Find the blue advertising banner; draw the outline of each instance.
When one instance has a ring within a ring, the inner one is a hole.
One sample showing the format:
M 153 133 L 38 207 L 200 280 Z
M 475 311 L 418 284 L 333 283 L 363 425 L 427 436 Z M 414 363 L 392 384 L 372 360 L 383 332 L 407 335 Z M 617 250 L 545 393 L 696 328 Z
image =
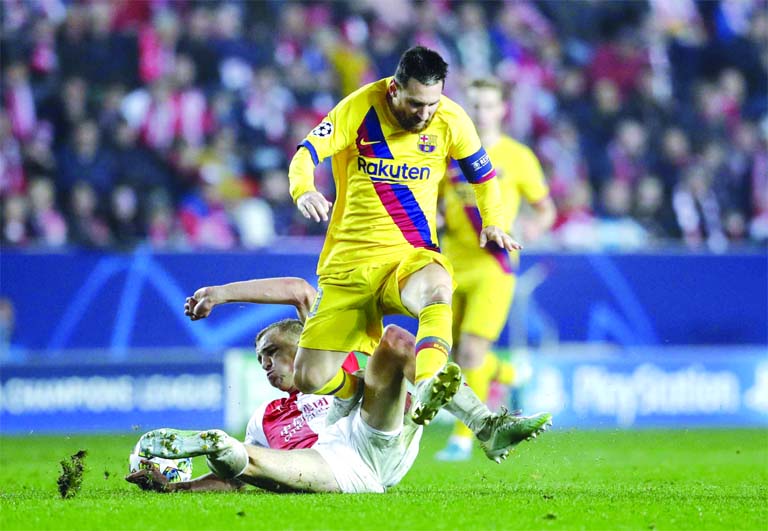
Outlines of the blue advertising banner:
M 547 411 L 553 412 L 556 426 L 584 428 L 684 427 L 743 426 L 768 427 L 768 355 L 764 349 L 691 349 L 670 348 L 666 349 L 641 349 L 603 356 L 584 353 L 542 355 L 533 357 L 534 377 L 523 393 L 523 405 L 526 412 Z
M 47 350 L 51 357 L 72 348 L 108 348 L 113 360 L 126 360 L 129 348 L 190 347 L 207 350 L 250 345 L 257 330 L 275 320 L 295 315 L 293 308 L 229 304 L 216 309 L 210 318 L 192 324 L 183 314 L 184 298 L 203 286 L 259 277 L 299 276 L 315 285 L 316 254 L 237 253 L 225 254 L 156 254 L 141 248 L 130 254 L 85 253 L 52 255 L 3 251 L 0 255 L 0 297 L 15 308 L 15 320 L 0 325 L 0 358 L 23 360 L 29 350 Z M 505 331 L 500 343 L 541 345 L 550 342 L 605 342 L 624 346 L 683 345 L 768 345 L 768 255 L 756 253 L 732 255 L 690 254 L 609 255 L 603 254 L 524 254 L 509 329 Z M 394 321 L 413 330 L 415 320 L 404 318 Z M 10 348 L 3 348 L 10 335 Z
M 0 433 L 7 434 L 146 431 L 155 427 L 170 426 L 193 429 L 202 429 L 223 425 L 224 414 L 223 364 L 218 363 L 135 364 L 123 363 L 90 365 L 24 366 L 3 366 L 0 376 Z

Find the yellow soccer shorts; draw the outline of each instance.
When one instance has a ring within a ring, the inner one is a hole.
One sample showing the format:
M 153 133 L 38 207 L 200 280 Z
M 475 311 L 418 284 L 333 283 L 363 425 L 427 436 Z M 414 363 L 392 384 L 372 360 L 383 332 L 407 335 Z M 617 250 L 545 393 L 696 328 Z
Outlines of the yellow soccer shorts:
M 480 260 L 476 267 L 457 270 L 454 277 L 458 286 L 454 293 L 453 302 L 454 330 L 454 339 L 458 339 L 460 333 L 472 334 L 493 341 L 497 340 L 507 321 L 510 306 L 512 301 L 516 279 L 515 275 L 506 273 L 495 263 L 485 264 Z
M 398 261 L 360 266 L 353 270 L 334 274 L 324 275 L 319 278 L 318 292 L 300 338 L 299 346 L 310 349 L 337 351 L 359 351 L 370 355 L 380 340 L 383 332 L 383 315 L 398 314 L 416 317 L 402 305 L 399 292 L 408 277 L 431 263 L 438 263 L 453 276 L 453 270 L 447 258 L 437 252 L 425 249 L 414 249 Z

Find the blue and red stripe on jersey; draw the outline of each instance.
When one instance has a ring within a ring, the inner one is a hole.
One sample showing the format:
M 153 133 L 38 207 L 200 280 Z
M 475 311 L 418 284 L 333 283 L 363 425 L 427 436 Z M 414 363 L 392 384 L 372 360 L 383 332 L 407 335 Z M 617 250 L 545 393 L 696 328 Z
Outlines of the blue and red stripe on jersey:
M 401 184 L 382 182 L 374 182 L 373 186 L 383 205 L 393 221 L 398 227 L 407 241 L 416 248 L 425 248 L 438 251 L 438 246 L 431 240 L 431 230 L 425 215 L 412 192 L 407 186 Z
M 485 149 L 482 147 L 474 154 L 457 161 L 467 181 L 473 184 L 480 184 L 489 180 L 496 176 L 495 170 Z
M 394 159 L 384 136 L 379 118 L 373 106 L 371 106 L 359 127 L 357 131 L 356 145 L 361 156 L 369 158 Z

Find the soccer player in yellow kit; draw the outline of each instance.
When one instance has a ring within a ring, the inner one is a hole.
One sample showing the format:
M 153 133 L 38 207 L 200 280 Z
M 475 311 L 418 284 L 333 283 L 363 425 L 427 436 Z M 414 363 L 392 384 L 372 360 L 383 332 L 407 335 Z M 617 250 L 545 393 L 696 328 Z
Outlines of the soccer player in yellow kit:
M 444 183 L 443 196 L 445 208 L 445 233 L 442 239 L 444 253 L 454 266 L 457 288 L 453 297 L 454 333 L 457 337 L 453 353 L 467 383 L 483 401 L 487 400 L 490 383 L 495 380 L 508 385 L 514 384 L 514 370 L 510 364 L 501 362 L 490 350 L 505 325 L 514 290 L 518 256 L 491 242 L 483 248 L 476 245 L 477 236 L 482 227 L 477 206 L 468 183 L 456 165 L 451 165 Z M 502 84 L 493 78 L 473 81 L 467 92 L 469 114 L 496 170 L 504 207 L 501 228 L 510 230 L 516 218 L 522 198 L 533 207 L 533 215 L 523 228 L 526 239 L 534 239 L 553 225 L 556 213 L 540 164 L 530 149 L 502 133 L 502 122 L 505 110 Z M 457 425 L 447 447 L 436 456 L 442 460 L 461 460 L 470 459 L 473 433 Z
M 318 264 L 319 290 L 302 333 L 295 364 L 294 384 L 304 393 L 336 395 L 335 407 L 342 411 L 356 400 L 360 382 L 340 367 L 349 350 L 371 353 L 381 338 L 383 314 L 401 314 L 418 317 L 413 420 L 425 425 L 457 389 L 461 378 L 459 366 L 446 362 L 452 347 L 452 267 L 438 249 L 435 225 L 439 184 L 451 159 L 457 159 L 475 193 L 483 224 L 475 244 L 493 243 L 508 250 L 521 248 L 501 227 L 505 220 L 494 170 L 469 117 L 460 106 L 442 94 L 448 66 L 437 52 L 417 46 L 403 53 L 394 76 L 364 86 L 342 100 L 300 144 L 289 168 L 290 192 L 301 214 L 316 221 L 327 220 L 332 204 L 314 188 L 314 167 L 323 159 L 331 157 L 337 197 Z

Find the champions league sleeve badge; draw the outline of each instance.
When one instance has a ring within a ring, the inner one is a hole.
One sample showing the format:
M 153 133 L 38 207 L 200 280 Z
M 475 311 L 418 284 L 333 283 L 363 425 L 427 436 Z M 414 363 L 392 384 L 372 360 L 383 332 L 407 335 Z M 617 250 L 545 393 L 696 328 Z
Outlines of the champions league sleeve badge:
M 332 133 L 333 129 L 332 122 L 324 121 L 317 126 L 312 130 L 310 134 L 314 136 L 321 137 L 326 137 Z

